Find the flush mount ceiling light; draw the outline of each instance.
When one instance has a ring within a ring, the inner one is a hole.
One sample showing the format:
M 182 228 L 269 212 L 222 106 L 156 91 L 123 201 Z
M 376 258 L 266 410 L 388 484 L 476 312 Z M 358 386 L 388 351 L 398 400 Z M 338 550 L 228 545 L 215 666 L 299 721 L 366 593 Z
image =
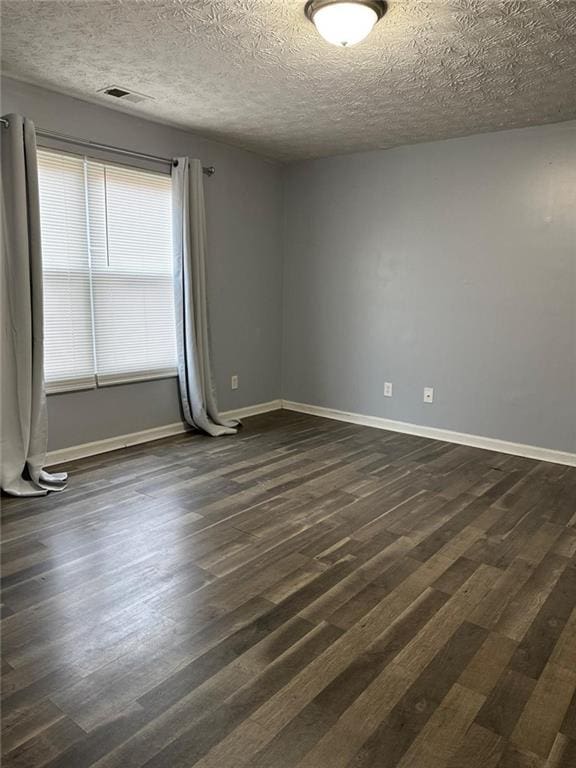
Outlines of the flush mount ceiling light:
M 330 43 L 343 47 L 347 47 L 357 44 L 367 37 L 378 20 L 385 14 L 387 7 L 386 2 L 379 0 L 309 0 L 305 7 L 306 16 L 313 22 L 321 36 Z

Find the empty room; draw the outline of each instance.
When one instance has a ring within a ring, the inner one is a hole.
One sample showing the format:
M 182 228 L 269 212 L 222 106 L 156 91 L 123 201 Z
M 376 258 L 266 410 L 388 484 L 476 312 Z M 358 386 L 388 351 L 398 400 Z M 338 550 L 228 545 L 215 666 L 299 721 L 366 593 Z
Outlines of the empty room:
M 576 768 L 576 1 L 569 0 L 0 0 L 1 293 L 0 394 L 2 737 L 2 768 Z

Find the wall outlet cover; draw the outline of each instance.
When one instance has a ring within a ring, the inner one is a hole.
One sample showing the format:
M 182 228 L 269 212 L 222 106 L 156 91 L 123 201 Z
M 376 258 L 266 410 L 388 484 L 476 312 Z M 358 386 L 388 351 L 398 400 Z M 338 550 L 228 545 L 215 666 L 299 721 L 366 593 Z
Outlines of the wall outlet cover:
M 387 397 L 392 397 L 393 391 L 393 386 L 391 382 L 385 382 L 384 385 L 384 396 Z
M 236 391 L 239 387 L 239 379 L 238 375 L 232 375 L 231 378 L 231 389 Z
M 423 400 L 426 403 L 432 403 L 434 399 L 434 389 L 431 387 L 425 387 L 424 389 Z

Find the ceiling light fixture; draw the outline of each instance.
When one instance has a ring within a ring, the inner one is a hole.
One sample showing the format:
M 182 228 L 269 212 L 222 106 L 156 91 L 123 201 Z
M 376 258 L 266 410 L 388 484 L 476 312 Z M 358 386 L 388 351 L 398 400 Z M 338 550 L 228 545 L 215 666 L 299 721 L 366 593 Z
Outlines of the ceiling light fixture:
M 347 47 L 357 44 L 367 37 L 376 23 L 385 13 L 388 5 L 382 0 L 309 0 L 305 7 L 305 13 L 309 20 L 313 22 L 321 36 L 330 43 L 343 47 Z

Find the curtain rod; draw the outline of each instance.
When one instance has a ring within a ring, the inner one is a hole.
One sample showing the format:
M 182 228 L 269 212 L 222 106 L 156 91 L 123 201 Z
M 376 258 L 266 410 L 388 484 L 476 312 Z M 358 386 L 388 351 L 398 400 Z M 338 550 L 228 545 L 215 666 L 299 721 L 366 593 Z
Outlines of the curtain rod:
M 96 142 L 90 140 L 80 139 L 66 135 L 37 128 L 36 133 L 40 136 L 78 145 L 109 151 L 124 155 L 172 165 L 173 160 L 169 158 L 138 152 Z M 209 177 L 215 174 L 215 169 L 213 165 L 208 167 L 203 167 L 203 173 Z M 0 123 L 7 128 L 10 122 L 4 118 L 0 118 Z

